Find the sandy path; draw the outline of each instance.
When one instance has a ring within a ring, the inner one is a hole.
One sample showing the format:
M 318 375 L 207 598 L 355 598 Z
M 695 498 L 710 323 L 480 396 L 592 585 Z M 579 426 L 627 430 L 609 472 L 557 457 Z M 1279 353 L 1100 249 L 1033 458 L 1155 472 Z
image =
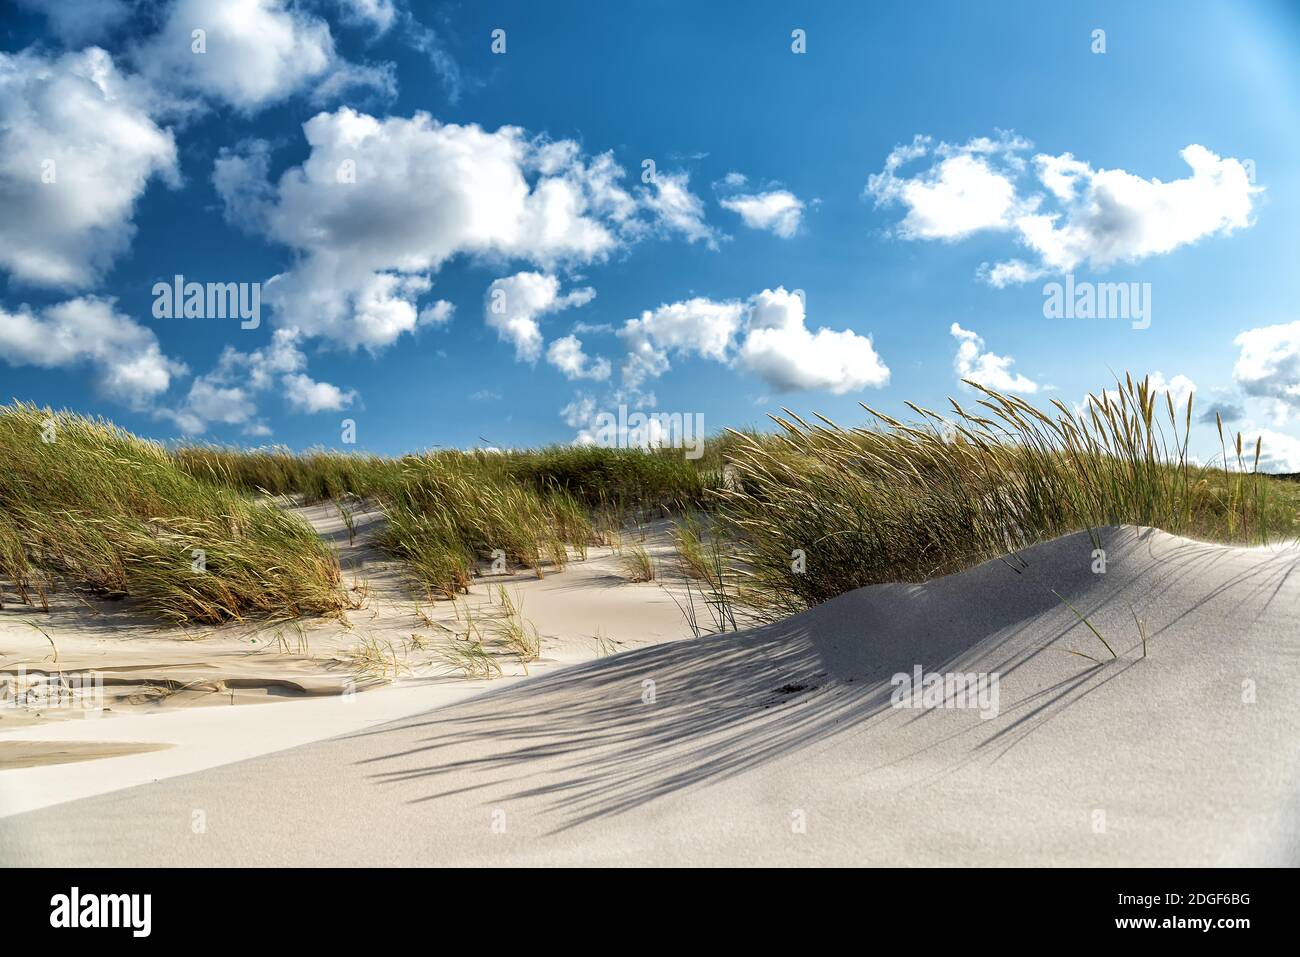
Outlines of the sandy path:
M 528 572 L 481 578 L 456 608 L 445 601 L 430 606 L 372 544 L 378 514 L 358 515 L 356 542 L 351 544 L 335 507 L 324 503 L 299 510 L 339 551 L 346 582 L 363 582 L 368 592 L 365 607 L 349 614 L 349 627 L 327 621 L 307 623 L 301 636 L 295 628 L 231 627 L 190 632 L 159 627 L 123 603 L 88 603 L 62 595 L 49 616 L 11 605 L 0 611 L 0 668 L 7 672 L 62 669 L 67 675 L 94 671 L 105 676 L 105 711 L 86 710 L 71 701 L 54 708 L 39 696 L 30 708 L 0 708 L 0 816 L 188 773 L 349 732 L 458 701 L 524 677 L 525 667 L 493 638 L 491 621 L 502 613 L 494 592 L 503 584 L 541 635 L 542 657 L 525 668 L 535 676 L 607 653 L 687 637 L 690 629 L 668 592 L 680 592 L 665 527 L 649 529 L 646 548 L 657 558 L 665 582 L 633 584 L 624 579 L 620 559 L 604 547 L 540 580 Z M 463 633 L 466 606 L 482 624 L 504 674 L 492 680 L 471 680 L 449 668 L 434 652 L 448 632 Z M 401 670 L 396 680 L 380 681 L 352 655 L 366 640 L 395 651 Z M 182 691 L 162 690 L 167 682 L 188 687 Z M 424 649 L 413 647 L 412 635 L 422 636 Z M 609 643 L 602 648 L 593 637 L 599 632 Z M 60 652 L 56 667 L 50 639 Z
M 1091 543 L 1081 534 L 1034 547 L 1019 570 L 999 561 L 930 583 L 866 588 L 776 625 L 744 633 L 646 648 L 565 669 L 417 716 L 258 758 L 0 821 L 0 855 L 21 864 L 975 864 L 1206 865 L 1300 863 L 1300 581 L 1297 552 L 1222 548 L 1130 528 L 1105 532 L 1107 574 L 1091 573 Z M 998 672 L 1000 713 L 986 720 L 969 709 L 908 710 L 890 707 L 890 677 L 920 664 L 926 671 Z M 1116 660 L 1050 589 L 1069 600 L 1114 645 Z M 1149 632 L 1148 656 L 1143 659 L 1134 610 Z M 1096 664 L 1067 650 L 1104 658 Z

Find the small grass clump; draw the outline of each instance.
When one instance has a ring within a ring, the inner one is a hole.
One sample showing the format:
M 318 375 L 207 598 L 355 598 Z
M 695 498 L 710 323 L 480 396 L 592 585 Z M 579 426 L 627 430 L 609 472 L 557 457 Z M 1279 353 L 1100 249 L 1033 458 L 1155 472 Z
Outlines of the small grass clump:
M 527 567 L 541 578 L 545 566 L 563 568 L 568 559 L 567 544 L 584 547 L 593 537 L 590 523 L 568 496 L 549 497 L 486 468 L 483 454 L 468 453 L 409 458 L 399 479 L 379 492 L 388 523 L 379 540 L 388 550 L 411 563 L 414 574 L 432 594 L 450 597 L 467 589 L 478 560 L 503 559 L 511 565 Z
M 632 582 L 648 582 L 655 580 L 656 572 L 654 564 L 644 545 L 634 543 L 623 547 L 620 557 L 628 580 Z
M 771 618 L 793 613 L 857 587 L 884 582 L 927 580 L 1059 535 L 1117 524 L 1138 524 L 1207 540 L 1250 544 L 1296 534 L 1295 496 L 1276 494 L 1285 484 L 1256 473 L 1261 448 L 1243 449 L 1240 436 L 1218 465 L 1196 465 L 1187 452 L 1193 401 L 1177 409 L 1168 395 L 1158 396 L 1147 382 L 1127 378 L 1115 389 L 1090 398 L 1081 413 L 1055 401 L 1049 414 L 1020 399 L 967 383 L 982 394 L 971 409 L 952 401 L 951 418 L 911 405 L 920 420 L 910 425 L 863 406 L 878 422 L 873 428 L 843 428 L 823 418 L 813 425 L 788 412 L 773 418 L 781 431 L 773 436 L 737 436 L 732 448 L 734 481 L 717 493 L 720 517 L 733 544 L 745 602 Z
M 293 618 L 308 615 L 339 615 L 348 606 L 335 557 L 308 525 L 275 505 L 256 503 L 244 495 L 203 482 L 184 471 L 161 445 L 139 439 L 106 422 L 22 404 L 0 406 L 0 576 L 24 603 L 44 602 L 46 592 L 60 584 L 108 598 L 132 597 L 149 611 L 179 623 L 212 623 L 256 617 Z
M 522 614 L 522 600 L 517 606 L 503 584 L 499 589 L 499 598 L 503 611 L 501 618 L 497 621 L 497 629 L 499 636 L 506 646 L 512 650 L 526 669 L 527 663 L 537 660 L 540 656 L 541 648 L 540 636 L 535 626 L 525 620 Z

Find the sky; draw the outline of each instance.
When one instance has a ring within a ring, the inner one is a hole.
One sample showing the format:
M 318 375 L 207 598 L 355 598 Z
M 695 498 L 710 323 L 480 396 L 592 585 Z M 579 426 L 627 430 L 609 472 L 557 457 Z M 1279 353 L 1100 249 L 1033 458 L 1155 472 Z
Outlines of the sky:
M 951 2 L 794 5 L 764 2 L 420 3 L 404 0 L 9 0 L 0 18 L 0 396 L 108 418 L 135 433 L 165 441 L 351 448 L 386 454 L 436 447 L 521 447 L 600 440 L 600 414 L 628 410 L 701 416 L 706 431 L 765 426 L 782 407 L 856 426 L 870 421 L 860 404 L 905 417 L 907 400 L 936 410 L 978 398 L 965 380 L 1074 409 L 1126 372 L 1149 377 L 1182 404 L 1195 392 L 1194 453 L 1218 455 L 1215 411 L 1250 444 L 1262 437 L 1264 470 L 1300 472 L 1300 272 L 1295 261 L 1300 192 L 1300 4 L 1280 2 Z M 246 312 L 223 316 L 228 293 Z

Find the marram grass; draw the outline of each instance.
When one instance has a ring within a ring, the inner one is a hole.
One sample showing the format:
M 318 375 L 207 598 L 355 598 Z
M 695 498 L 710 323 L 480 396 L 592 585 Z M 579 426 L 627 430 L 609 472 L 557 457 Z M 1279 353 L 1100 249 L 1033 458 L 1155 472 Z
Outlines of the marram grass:
M 1256 473 L 1260 447 L 1242 448 L 1240 436 L 1217 464 L 1197 465 L 1187 453 L 1193 403 L 1176 409 L 1170 397 L 1128 377 L 1114 390 L 1090 397 L 1081 413 L 1056 400 L 1050 413 L 969 382 L 979 397 L 965 407 L 953 400 L 947 417 L 913 405 L 918 421 L 908 424 L 863 406 L 878 423 L 873 428 L 843 428 L 822 417 L 812 424 L 789 412 L 773 418 L 781 431 L 769 436 L 738 436 L 732 448 L 732 482 L 717 494 L 719 517 L 735 546 L 728 578 L 745 602 L 772 618 L 796 612 L 852 589 L 876 583 L 927 580 L 1062 534 L 1120 524 L 1138 524 L 1205 540 L 1251 544 L 1296 536 L 1297 499 L 1293 485 Z
M 289 618 L 342 612 L 346 605 L 336 558 L 307 524 L 282 509 L 198 480 L 181 469 L 162 445 L 139 439 L 109 423 L 23 404 L 0 407 L 0 595 L 6 585 L 20 601 L 44 605 L 48 593 L 62 585 L 109 598 L 131 597 L 146 610 L 179 623 L 211 623 L 255 617 Z
M 377 493 L 387 519 L 379 540 L 387 550 L 408 562 L 414 575 L 433 596 L 451 597 L 468 587 L 478 561 L 504 562 L 507 568 L 525 567 L 541 577 L 547 567 L 562 569 L 568 560 L 567 545 L 584 548 L 595 534 L 583 509 L 564 491 L 545 494 L 498 471 L 493 456 L 486 453 L 442 453 L 437 455 L 405 458 L 400 476 Z
M 736 597 L 764 618 L 789 614 L 866 584 L 930 579 L 1058 535 L 1115 524 L 1141 524 L 1200 539 L 1248 544 L 1296 536 L 1300 486 L 1255 473 L 1260 450 L 1223 438 L 1221 460 L 1199 465 L 1187 454 L 1192 409 L 1127 378 L 1116 389 L 1091 397 L 1082 412 L 1055 401 L 1049 411 L 969 383 L 978 395 L 944 415 L 915 406 L 910 424 L 871 410 L 872 428 L 843 428 L 821 416 L 811 423 L 787 411 L 774 419 L 775 433 L 730 432 L 707 441 L 702 460 L 685 460 L 680 452 L 558 447 L 502 453 L 438 451 L 391 458 L 325 451 L 241 450 L 202 446 L 169 451 L 103 422 L 19 404 L 0 408 L 0 600 L 40 604 L 59 583 L 107 596 L 132 596 L 161 616 L 182 622 L 215 622 L 252 616 L 284 618 L 339 613 L 346 605 L 336 558 L 309 527 L 274 502 L 258 503 L 254 496 L 295 494 L 309 500 L 368 498 L 386 513 L 378 543 L 407 563 L 412 576 L 430 596 L 450 597 L 467 590 L 480 564 L 497 560 L 544 575 L 596 542 L 618 543 L 628 513 L 681 515 L 676 538 L 686 572 L 729 608 Z M 204 554 L 205 571 L 194 571 L 194 552 Z

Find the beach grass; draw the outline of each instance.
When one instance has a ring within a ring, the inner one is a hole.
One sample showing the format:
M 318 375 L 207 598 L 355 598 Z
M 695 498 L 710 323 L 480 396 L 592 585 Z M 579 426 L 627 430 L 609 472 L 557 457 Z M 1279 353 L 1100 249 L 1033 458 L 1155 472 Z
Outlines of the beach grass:
M 21 403 L 0 407 L 0 578 L 24 603 L 44 605 L 47 593 L 64 585 L 102 597 L 135 599 L 143 609 L 178 623 L 212 623 L 256 617 L 281 618 L 341 614 L 348 605 L 335 556 L 306 523 L 272 503 L 263 503 L 194 478 L 158 443 L 141 440 L 107 422 Z
M 855 588 L 882 582 L 922 582 L 1063 534 L 1121 524 L 1150 526 L 1205 541 L 1254 544 L 1297 535 L 1296 487 L 1257 473 L 1259 449 L 1224 440 L 1222 460 L 1197 464 L 1187 452 L 1193 400 L 1184 407 L 1127 376 L 1115 388 L 1089 397 L 1081 410 L 1056 401 L 1044 412 L 1022 399 L 968 383 L 977 398 L 964 406 L 953 399 L 947 416 L 913 405 L 916 420 L 909 424 L 863 406 L 875 421 L 870 427 L 844 428 L 822 417 L 811 423 L 787 411 L 773 419 L 780 431 L 771 437 L 742 436 L 733 448 L 733 482 L 719 493 L 719 517 L 731 541 L 734 569 L 743 601 L 772 618 L 794 613 Z
M 285 509 L 284 496 L 336 502 L 352 543 L 361 501 L 379 506 L 385 516 L 374 540 L 402 562 L 428 598 L 455 598 L 485 571 L 548 574 L 597 543 L 613 546 L 629 579 L 651 581 L 656 571 L 643 545 L 623 542 L 624 530 L 665 514 L 673 517 L 681 568 L 734 629 L 737 606 L 767 619 L 794 613 L 866 584 L 925 581 L 1062 534 L 1120 524 L 1139 524 L 1206 541 L 1252 544 L 1296 536 L 1300 528 L 1300 484 L 1258 474 L 1259 450 L 1220 430 L 1220 456 L 1200 463 L 1188 453 L 1193 410 L 1127 376 L 1077 409 L 1055 401 L 1046 410 L 968 382 L 972 394 L 941 414 L 912 404 L 908 423 L 863 406 L 870 424 L 847 428 L 819 415 L 809 421 L 787 410 L 773 417 L 775 432 L 734 431 L 708 439 L 699 460 L 685 459 L 682 450 L 552 447 L 529 451 L 432 451 L 392 458 L 344 452 L 199 446 L 171 449 L 135 437 L 109 423 L 20 404 L 0 407 L 0 598 L 44 608 L 50 590 L 64 584 L 106 597 L 135 597 L 149 610 L 179 623 L 339 614 L 353 603 L 340 581 L 337 559 L 309 526 Z

